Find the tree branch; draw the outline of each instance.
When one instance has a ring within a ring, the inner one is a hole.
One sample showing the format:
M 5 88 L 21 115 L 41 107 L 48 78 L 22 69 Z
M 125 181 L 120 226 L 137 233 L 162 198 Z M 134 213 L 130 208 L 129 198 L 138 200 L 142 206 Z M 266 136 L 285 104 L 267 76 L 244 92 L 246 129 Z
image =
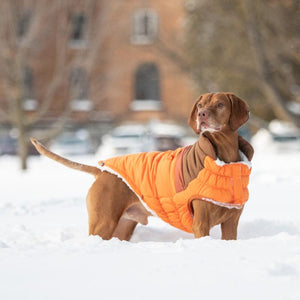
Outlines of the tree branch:
M 300 125 L 300 120 L 288 111 L 286 104 L 284 100 L 281 96 L 274 79 L 266 56 L 260 32 L 262 31 L 258 27 L 258 19 L 256 15 L 254 4 L 252 0 L 244 0 L 247 25 L 249 39 L 256 59 L 257 64 L 257 68 L 261 77 L 266 93 L 267 99 L 270 103 L 273 110 L 279 118 L 287 120 L 292 119 Z

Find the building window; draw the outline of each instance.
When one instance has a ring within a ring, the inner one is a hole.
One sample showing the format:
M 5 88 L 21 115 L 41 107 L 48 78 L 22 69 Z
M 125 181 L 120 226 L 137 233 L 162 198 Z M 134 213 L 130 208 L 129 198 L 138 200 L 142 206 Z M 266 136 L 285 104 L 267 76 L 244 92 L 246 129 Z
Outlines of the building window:
M 34 79 L 32 69 L 28 67 L 23 68 L 22 77 L 22 93 L 23 105 L 23 109 L 28 111 L 35 110 L 37 109 L 38 105 L 38 103 L 34 95 Z
M 88 98 L 88 88 L 89 90 L 88 84 L 89 86 L 88 77 L 86 72 L 83 68 L 77 67 L 73 69 L 72 70 L 70 74 L 70 96 L 72 100 L 72 106 L 73 110 L 75 110 L 88 111 L 92 109 L 92 103 Z
M 133 30 L 131 38 L 131 42 L 135 44 L 150 44 L 154 42 L 157 36 L 158 26 L 158 17 L 156 12 L 152 10 L 148 9 L 140 9 L 135 12 L 133 16 Z
M 132 110 L 161 110 L 160 92 L 160 88 L 159 73 L 158 69 L 156 65 L 152 63 L 147 63 L 139 66 L 135 74 L 135 96 L 134 100 L 131 105 Z
M 87 22 L 86 17 L 84 14 L 80 13 L 81 14 L 76 14 L 71 17 L 71 30 L 70 45 L 73 47 L 77 48 L 81 48 L 86 46 L 86 24 Z
M 23 40 L 26 36 L 27 32 L 28 33 L 31 21 L 32 16 L 30 11 L 25 11 L 21 13 L 18 19 L 17 24 L 16 31 L 17 29 L 17 36 L 19 40 L 19 41 L 23 41 Z

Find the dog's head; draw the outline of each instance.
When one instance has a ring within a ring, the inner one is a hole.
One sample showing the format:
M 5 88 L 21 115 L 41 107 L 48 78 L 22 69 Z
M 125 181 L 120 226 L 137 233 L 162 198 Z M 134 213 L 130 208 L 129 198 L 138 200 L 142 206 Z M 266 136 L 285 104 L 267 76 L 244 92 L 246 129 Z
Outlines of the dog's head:
M 236 131 L 241 126 L 246 123 L 249 118 L 249 108 L 246 102 L 231 93 L 208 93 L 199 97 L 199 98 L 194 105 L 188 123 L 197 134 L 202 133 L 206 131 L 219 131 L 228 126 L 231 130 Z

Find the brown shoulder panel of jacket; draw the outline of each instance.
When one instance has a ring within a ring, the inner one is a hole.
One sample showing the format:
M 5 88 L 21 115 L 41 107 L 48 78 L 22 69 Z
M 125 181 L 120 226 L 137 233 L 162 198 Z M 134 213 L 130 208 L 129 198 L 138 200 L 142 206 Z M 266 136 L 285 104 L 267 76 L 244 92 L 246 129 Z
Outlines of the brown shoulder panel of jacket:
M 217 157 L 214 148 L 209 139 L 202 135 L 200 135 L 198 141 L 187 149 L 187 151 L 183 154 L 182 161 L 182 175 L 185 189 L 189 182 L 198 176 L 198 174 L 204 167 L 204 160 L 206 156 L 209 156 L 215 160 Z

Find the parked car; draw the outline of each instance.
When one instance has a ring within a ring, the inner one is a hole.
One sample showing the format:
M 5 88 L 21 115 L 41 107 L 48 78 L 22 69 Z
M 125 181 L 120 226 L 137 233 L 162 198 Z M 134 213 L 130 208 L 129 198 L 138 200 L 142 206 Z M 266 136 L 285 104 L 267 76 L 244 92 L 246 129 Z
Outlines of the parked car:
M 261 129 L 253 136 L 252 140 L 252 144 L 257 152 L 264 151 L 279 152 L 296 151 L 300 151 L 300 133 L 299 129 L 294 126 L 294 125 L 290 123 L 277 120 L 274 120 L 270 122 L 268 129 Z
M 151 124 L 150 125 L 150 131 L 155 143 L 155 148 L 157 151 L 161 151 L 174 150 L 180 147 L 184 146 L 185 129 L 181 126 L 175 124 L 169 123 L 155 122 Z
M 5 135 L 0 137 L 0 155 L 17 155 L 18 153 L 18 143 L 16 138 L 11 136 L 12 135 Z M 28 144 L 28 154 L 31 155 L 39 155 L 38 151 L 35 148 L 29 141 Z
M 82 155 L 91 154 L 93 153 L 93 148 L 91 140 L 87 131 L 83 130 L 78 130 L 80 131 L 72 132 L 66 132 L 62 134 L 51 144 L 50 149 L 54 152 L 64 156 Z
M 280 151 L 289 150 L 300 150 L 300 130 L 297 128 L 291 123 L 277 120 L 274 120 L 270 122 L 269 127 L 270 132 L 272 135 L 273 143 L 276 148 Z
M 98 150 L 96 154 L 99 158 L 103 159 L 116 156 L 128 154 L 154 150 L 154 143 L 147 129 L 144 125 L 138 124 L 126 124 L 117 127 L 113 129 L 111 133 L 104 135 L 102 139 L 102 143 Z
M 17 155 L 18 149 L 17 140 L 9 135 L 5 135 L 0 137 L 0 155 Z
M 161 151 L 172 150 L 186 145 L 184 138 L 185 138 L 185 129 L 181 126 L 170 123 L 164 123 L 157 121 L 155 121 L 145 125 L 141 124 L 127 124 L 118 126 L 110 133 L 102 137 L 102 143 L 96 154 L 98 158 L 105 159 L 111 157 L 134 153 L 150 151 Z

